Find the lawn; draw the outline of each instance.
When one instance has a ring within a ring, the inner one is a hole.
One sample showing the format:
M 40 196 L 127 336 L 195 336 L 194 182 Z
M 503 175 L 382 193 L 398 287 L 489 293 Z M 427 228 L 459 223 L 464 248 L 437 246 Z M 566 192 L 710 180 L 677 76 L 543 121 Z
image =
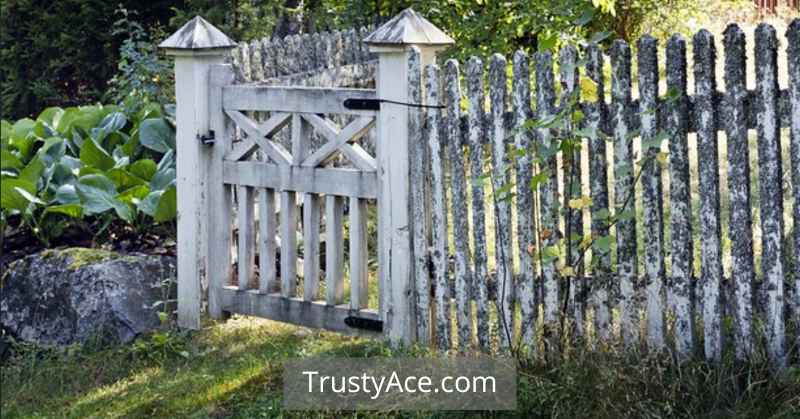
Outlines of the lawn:
M 201 331 L 192 333 L 166 332 L 141 338 L 133 345 L 100 350 L 75 347 L 62 352 L 20 347 L 4 362 L 2 372 L 2 418 L 39 417 L 145 417 L 231 418 L 262 417 L 462 417 L 468 412 L 282 412 L 282 362 L 291 358 L 303 357 L 436 356 L 420 348 L 393 350 L 379 342 L 345 337 L 252 318 L 236 317 L 224 323 L 210 323 Z M 781 377 L 770 377 L 763 361 L 757 358 L 749 367 L 737 366 L 727 361 L 716 368 L 700 362 L 677 366 L 665 358 L 654 358 L 605 351 L 594 353 L 572 352 L 565 358 L 553 360 L 546 366 L 540 361 L 520 363 L 518 407 L 516 412 L 483 412 L 488 417 L 728 417 L 791 418 L 800 415 L 800 371 L 796 368 Z

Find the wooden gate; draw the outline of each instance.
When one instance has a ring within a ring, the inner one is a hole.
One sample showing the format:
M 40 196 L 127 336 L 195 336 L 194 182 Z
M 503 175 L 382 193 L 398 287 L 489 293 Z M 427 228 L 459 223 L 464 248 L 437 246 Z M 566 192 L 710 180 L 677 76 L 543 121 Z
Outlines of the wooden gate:
M 375 124 L 378 110 L 348 110 L 343 104 L 346 99 L 375 99 L 375 91 L 362 89 L 334 89 L 224 85 L 218 88 L 221 93 L 221 117 L 214 121 L 215 147 L 225 148 L 220 170 L 212 173 L 212 181 L 221 185 L 221 197 L 210 220 L 210 244 L 217 249 L 210 252 L 212 280 L 210 294 L 222 312 L 246 314 L 318 328 L 358 334 L 382 331 L 382 323 L 376 307 L 368 307 L 367 202 L 377 200 L 377 161 L 358 143 Z M 283 145 L 276 139 L 281 130 L 291 131 L 290 144 Z M 349 115 L 350 122 L 341 128 L 331 119 L 335 115 Z M 312 131 L 326 141 L 320 147 L 312 148 Z M 231 247 L 235 244 L 235 271 L 231 267 Z M 235 207 L 235 236 L 230 230 Z M 255 118 L 256 114 L 268 114 L 262 121 Z M 347 242 L 349 261 L 344 259 Z M 349 227 L 347 237 L 344 228 L 346 221 Z M 298 254 L 298 247 L 302 247 L 302 260 Z M 349 287 L 349 300 L 344 294 Z

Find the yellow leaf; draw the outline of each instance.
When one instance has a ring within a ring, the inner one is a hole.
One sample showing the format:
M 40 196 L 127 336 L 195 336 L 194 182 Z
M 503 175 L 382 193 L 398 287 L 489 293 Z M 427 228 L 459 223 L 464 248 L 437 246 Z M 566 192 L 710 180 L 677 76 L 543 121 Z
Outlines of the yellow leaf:
M 663 165 L 667 164 L 668 156 L 669 156 L 668 153 L 664 152 L 658 152 L 656 156 L 657 161 Z
M 583 196 L 575 199 L 570 199 L 568 204 L 570 208 L 577 209 L 581 209 L 590 207 L 592 205 L 592 201 L 591 197 L 587 196 Z

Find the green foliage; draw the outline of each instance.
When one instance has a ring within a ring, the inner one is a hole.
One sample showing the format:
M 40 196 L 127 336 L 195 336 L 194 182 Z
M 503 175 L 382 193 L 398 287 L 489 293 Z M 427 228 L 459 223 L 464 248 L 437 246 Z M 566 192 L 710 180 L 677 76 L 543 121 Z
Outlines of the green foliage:
M 140 230 L 146 228 L 152 221 L 161 222 L 172 220 L 176 214 L 174 130 L 169 114 L 164 114 L 159 106 L 149 104 L 135 114 L 114 106 L 89 106 L 73 108 L 48 108 L 34 120 L 25 118 L 12 123 L 4 120 L 0 148 L 2 152 L 0 208 L 4 220 L 15 220 L 20 227 L 29 229 L 44 245 L 48 245 L 63 232 L 66 226 L 75 225 L 99 235 L 112 223 L 121 220 Z

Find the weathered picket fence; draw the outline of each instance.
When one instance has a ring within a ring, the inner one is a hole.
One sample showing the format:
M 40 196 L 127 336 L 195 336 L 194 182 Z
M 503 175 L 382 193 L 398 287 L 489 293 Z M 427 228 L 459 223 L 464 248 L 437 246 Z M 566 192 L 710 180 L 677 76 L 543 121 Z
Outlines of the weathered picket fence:
M 576 342 L 602 346 L 620 339 L 627 348 L 671 349 L 683 359 L 701 351 L 708 360 L 719 360 L 726 350 L 745 360 L 763 343 L 774 365 L 785 366 L 798 342 L 790 337 L 800 317 L 800 227 L 784 243 L 784 199 L 793 206 L 793 220 L 800 219 L 800 79 L 800 19 L 787 30 L 789 87 L 782 91 L 778 84 L 778 42 L 774 28 L 763 24 L 755 31 L 756 87 L 748 91 L 744 32 L 733 24 L 724 33 L 724 92 L 718 89 L 715 74 L 717 56 L 713 36 L 705 30 L 692 37 L 694 94 L 688 95 L 687 41 L 676 35 L 666 45 L 666 86 L 659 87 L 658 44 L 647 36 L 636 43 L 638 97 L 634 99 L 631 46 L 618 40 L 610 47 L 610 101 L 606 100 L 605 54 L 596 46 L 552 52 L 515 53 L 509 93 L 506 58 L 495 53 L 486 67 L 476 56 L 467 61 L 463 78 L 457 60 L 435 65 L 435 52 L 453 41 L 410 8 L 364 39 L 378 58 L 376 89 L 315 88 L 237 81 L 233 67 L 222 63 L 233 42 L 199 17 L 162 44 L 177 59 L 179 323 L 198 328 L 203 285 L 207 283 L 210 316 L 241 313 L 359 335 L 384 335 L 394 342 L 424 342 L 448 349 L 524 347 L 533 353 Z M 757 204 L 751 203 L 750 129 L 757 130 Z M 377 213 L 377 249 L 368 249 L 368 205 Z M 372 127 L 378 132 L 374 157 L 357 143 Z M 782 163 L 781 129 L 789 127 L 791 168 Z M 691 155 L 697 155 L 699 205 L 692 197 Z M 272 140 L 283 127 L 290 127 L 290 142 L 286 147 Z M 377 306 L 369 306 L 367 291 L 374 276 L 378 291 Z M 314 149 L 307 140 L 313 130 L 327 141 Z M 369 271 L 368 254 L 377 254 L 377 275 Z M 299 268 L 297 230 L 302 224 L 302 260 Z M 757 275 L 755 245 L 760 245 L 761 275 Z M 564 140 L 577 137 L 577 146 L 564 148 Z M 722 143 L 728 153 L 720 163 Z M 558 60 L 558 87 L 553 63 Z

